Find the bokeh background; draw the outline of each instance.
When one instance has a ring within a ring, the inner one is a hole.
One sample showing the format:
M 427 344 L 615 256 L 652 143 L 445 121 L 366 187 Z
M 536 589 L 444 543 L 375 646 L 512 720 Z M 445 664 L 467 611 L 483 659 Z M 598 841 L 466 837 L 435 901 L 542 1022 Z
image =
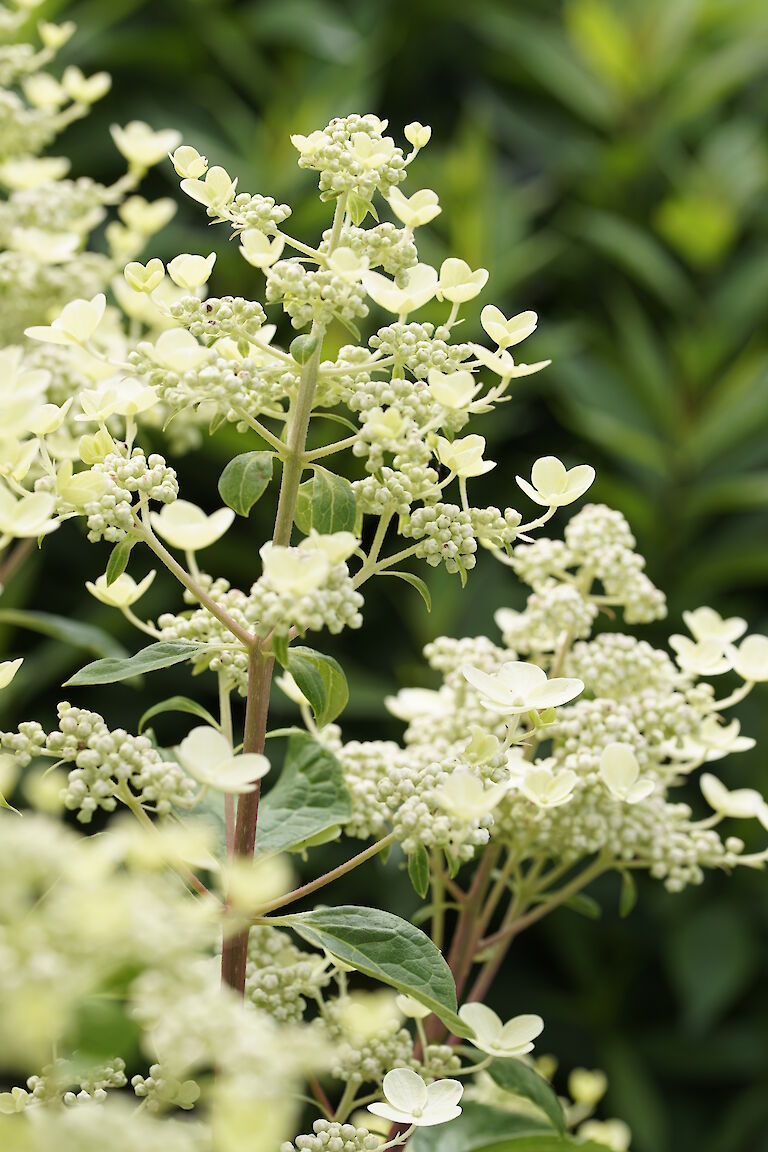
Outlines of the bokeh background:
M 450 252 L 492 273 L 483 298 L 510 313 L 534 307 L 542 318 L 528 360 L 552 356 L 552 368 L 521 383 L 515 399 L 481 429 L 499 466 L 488 480 L 488 501 L 515 503 L 514 475 L 546 452 L 598 467 L 593 495 L 627 514 L 653 578 L 669 595 L 670 619 L 648 638 L 679 630 L 681 609 L 708 603 L 768 631 L 768 245 L 768 6 L 761 0 L 173 0 L 88 0 L 46 4 L 46 16 L 76 19 L 80 32 L 64 51 L 65 62 L 113 73 L 113 91 L 56 148 L 74 158 L 74 172 L 110 181 L 123 170 L 107 127 L 136 118 L 182 130 L 186 141 L 240 178 L 240 187 L 291 202 L 297 234 L 313 235 L 327 223 L 310 174 L 298 170 L 289 138 L 352 110 L 387 116 L 395 135 L 412 118 L 433 125 L 433 141 L 412 170 L 411 181 L 438 190 L 444 212 L 422 238 L 422 258 L 436 264 Z M 595 894 L 605 910 L 598 924 L 563 909 L 517 942 L 492 998 L 499 1009 L 540 1012 L 547 1021 L 546 1040 L 566 1071 L 575 1064 L 605 1067 L 610 1077 L 607 1111 L 630 1122 L 635 1152 L 766 1152 L 768 1146 L 768 887 L 761 873 L 709 878 L 703 889 L 672 898 L 649 881 L 630 920 L 617 918 L 618 881 L 608 880 Z M 347 667 L 353 694 L 345 728 L 352 735 L 397 735 L 382 698 L 402 684 L 429 683 L 419 653 L 433 635 L 493 632 L 492 610 L 521 602 L 510 572 L 482 556 L 464 593 L 455 578 L 430 571 L 433 613 L 400 582 L 382 581 L 368 597 L 366 628 L 331 646 Z M 81 546 L 70 528 L 54 535 L 11 584 L 3 605 L 34 606 L 108 627 L 129 646 L 135 639 L 83 589 L 103 569 L 107 552 Z M 212 293 L 253 293 L 255 274 L 188 201 L 150 254 L 168 258 L 179 251 L 219 252 Z M 53 640 L 35 641 L 9 703 L 14 714 L 50 715 L 65 675 L 83 659 Z M 212 510 L 218 473 L 233 450 L 233 433 L 226 431 L 179 463 L 183 494 Z M 758 691 L 739 711 L 745 727 L 762 745 L 727 768 L 727 779 L 768 789 L 766 695 Z M 180 688 L 162 672 L 143 687 L 95 691 L 88 699 L 115 726 L 132 724 L 150 701 Z M 270 515 L 262 506 L 215 555 L 216 570 L 248 583 Z M 386 879 L 388 906 L 413 907 L 413 896 L 394 862 Z M 170 166 L 151 176 L 148 192 L 180 198 Z M 159 578 L 144 604 L 148 613 L 166 607 L 171 589 Z M 373 869 L 356 891 L 373 902 L 382 873 Z M 20 651 L 29 639 L 5 626 L 4 642 Z M 213 686 L 203 679 L 192 689 L 204 703 Z M 169 718 L 161 736 L 177 735 Z

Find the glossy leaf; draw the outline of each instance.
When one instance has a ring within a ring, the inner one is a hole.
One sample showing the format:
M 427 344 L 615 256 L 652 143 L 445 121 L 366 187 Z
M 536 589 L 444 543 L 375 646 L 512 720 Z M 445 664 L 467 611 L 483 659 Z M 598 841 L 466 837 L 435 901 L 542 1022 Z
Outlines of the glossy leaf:
M 227 464 L 219 479 L 218 490 L 225 503 L 239 515 L 247 517 L 251 509 L 266 490 L 272 478 L 274 457 L 272 453 L 255 451 L 238 455 Z
M 344 672 L 336 660 L 329 656 L 304 646 L 298 646 L 288 650 L 286 666 L 298 687 L 311 705 L 317 723 L 321 727 L 335 719 L 343 710 L 349 699 L 348 685 Z
M 446 961 L 427 935 L 408 922 L 386 911 L 369 907 L 339 906 L 319 909 L 296 915 L 276 918 L 271 922 L 289 927 L 310 944 L 325 950 L 363 974 L 397 989 L 401 993 L 411 996 L 427 1006 L 458 1034 L 465 1035 L 467 1030 L 456 1014 L 457 1007 L 454 980 Z
M 144 712 L 139 722 L 138 731 L 142 732 L 149 720 L 158 715 L 171 712 L 185 713 L 197 716 L 214 728 L 218 728 L 219 724 L 209 711 L 192 699 L 179 695 L 168 698 L 154 705 Z
M 256 856 L 299 849 L 309 841 L 345 823 L 350 818 L 351 808 L 341 765 L 334 755 L 306 733 L 296 732 L 289 739 L 285 760 L 278 781 L 262 799 L 260 804 L 255 851 Z
M 124 658 L 108 658 L 89 663 L 66 682 L 64 686 L 80 686 L 113 683 L 133 678 L 144 673 L 172 666 L 192 658 L 201 651 L 200 646 L 183 641 L 162 641 L 150 645 L 131 656 Z

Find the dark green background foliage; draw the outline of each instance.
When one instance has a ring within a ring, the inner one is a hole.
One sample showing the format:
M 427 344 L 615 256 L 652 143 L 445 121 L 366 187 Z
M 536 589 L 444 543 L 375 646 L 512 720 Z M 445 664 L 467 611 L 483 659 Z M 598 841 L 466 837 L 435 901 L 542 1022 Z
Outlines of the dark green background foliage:
M 654 580 L 668 591 L 673 631 L 682 608 L 705 603 L 749 617 L 756 630 L 768 627 L 763 589 L 768 568 L 768 196 L 768 6 L 761 0 L 292 0 L 90 0 L 47 6 L 81 25 L 67 59 L 114 75 L 113 91 L 63 142 L 78 171 L 111 180 L 122 170 L 107 125 L 135 117 L 183 130 L 185 140 L 239 177 L 241 187 L 292 202 L 297 233 L 309 236 L 328 224 L 311 176 L 298 170 L 289 137 L 352 110 L 388 116 L 395 134 L 414 117 L 434 127 L 433 142 L 414 167 L 412 181 L 438 190 L 445 212 L 422 237 L 422 258 L 437 263 L 450 252 L 492 272 L 483 299 L 511 312 L 534 307 L 542 318 L 527 359 L 553 356 L 552 368 L 519 384 L 515 399 L 482 428 L 499 468 L 482 482 L 489 501 L 516 503 L 514 475 L 547 451 L 598 467 L 593 496 L 621 508 L 630 519 Z M 546 1045 L 561 1056 L 563 1070 L 580 1063 L 605 1067 L 612 1082 L 606 1108 L 630 1121 L 636 1152 L 764 1152 L 768 1147 L 768 922 L 765 877 L 710 877 L 702 890 L 670 898 L 648 881 L 629 920 L 617 918 L 618 880 L 606 880 L 596 893 L 606 912 L 596 925 L 565 909 L 518 942 L 492 996 L 500 1010 L 541 1012 L 547 1021 Z M 380 581 L 369 597 L 365 630 L 328 645 L 349 670 L 352 694 L 346 727 L 353 735 L 396 732 L 382 710 L 383 694 L 402 683 L 425 682 L 419 649 L 434 634 L 492 631 L 491 609 L 520 600 L 512 575 L 484 556 L 462 594 L 457 578 L 430 572 L 434 608 L 428 617 L 418 596 L 396 581 Z M 9 592 L 11 600 L 118 627 L 120 618 L 86 597 L 82 582 L 104 570 L 106 550 L 78 545 L 72 526 L 57 533 Z M 188 202 L 151 254 L 218 250 L 213 293 L 258 291 L 258 276 Z M 48 709 L 74 658 L 55 642 L 43 642 L 13 686 L 13 712 Z M 89 689 L 86 702 L 128 726 L 154 698 L 184 690 L 211 704 L 211 683 L 181 686 L 172 673 L 158 673 L 142 689 Z M 217 569 L 244 583 L 252 577 L 270 516 L 261 505 L 214 554 Z M 180 465 L 183 494 L 213 509 L 216 479 L 237 438 L 226 431 Z M 762 751 L 729 766 L 727 779 L 768 787 Z M 382 902 L 407 910 L 414 898 L 394 860 Z M 764 692 L 741 710 L 745 727 L 768 747 Z M 151 177 L 150 192 L 179 196 L 170 166 Z M 171 591 L 160 578 L 141 607 L 157 611 Z M 157 725 L 164 740 L 179 734 L 165 717 Z

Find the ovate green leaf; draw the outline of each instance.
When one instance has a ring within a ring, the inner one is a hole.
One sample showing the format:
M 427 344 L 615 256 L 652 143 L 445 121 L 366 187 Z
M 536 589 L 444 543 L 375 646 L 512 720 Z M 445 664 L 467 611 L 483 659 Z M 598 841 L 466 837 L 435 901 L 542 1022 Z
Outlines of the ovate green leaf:
M 288 650 L 286 666 L 300 690 L 309 702 L 318 723 L 321 727 L 332 721 L 342 712 L 348 701 L 349 696 L 348 685 L 343 670 L 336 660 L 331 657 L 304 646 L 298 646 Z
M 284 917 L 274 918 L 271 922 L 289 927 L 310 944 L 325 950 L 362 973 L 416 999 L 429 1008 L 455 1033 L 465 1035 L 467 1030 L 456 1014 L 456 992 L 452 973 L 441 953 L 425 934 L 408 922 L 388 912 L 373 908 L 350 906 L 337 906 Z
M 132 656 L 124 658 L 106 658 L 88 664 L 67 681 L 64 686 L 80 686 L 118 682 L 138 676 L 144 673 L 171 666 L 192 658 L 201 651 L 200 646 L 182 641 L 164 641 L 149 645 Z
M 345 823 L 352 813 L 341 765 L 334 755 L 306 733 L 297 732 L 290 737 L 282 771 L 277 783 L 261 800 L 255 846 L 256 856 L 298 849 L 312 839 Z
M 272 479 L 274 456 L 268 452 L 249 452 L 237 456 L 227 464 L 218 482 L 218 490 L 225 503 L 239 515 L 247 517 L 252 507 L 265 491 Z

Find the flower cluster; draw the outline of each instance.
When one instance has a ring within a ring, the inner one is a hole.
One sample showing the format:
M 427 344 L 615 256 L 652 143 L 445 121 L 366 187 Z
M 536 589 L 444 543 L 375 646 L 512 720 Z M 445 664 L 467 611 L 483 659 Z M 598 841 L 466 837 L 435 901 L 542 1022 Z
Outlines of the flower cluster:
M 662 595 L 649 583 L 623 517 L 601 506 L 589 505 L 571 519 L 562 542 L 546 540 L 514 548 L 508 564 L 534 588 L 523 611 L 498 610 L 504 648 L 484 638 L 460 641 L 438 640 L 426 647 L 427 660 L 444 679 L 438 690 L 405 689 L 389 703 L 392 713 L 408 722 L 404 745 L 351 742 L 337 747 L 354 804 L 349 835 L 381 835 L 391 828 L 410 856 L 418 847 L 441 848 L 457 860 L 471 859 L 489 839 L 518 869 L 545 858 L 567 868 L 596 856 L 602 868 L 644 868 L 674 891 L 703 879 L 704 869 L 761 864 L 766 853 L 747 855 L 738 836 L 721 837 L 715 827 L 726 816 L 757 816 L 768 828 L 768 805 L 750 789 L 730 792 L 708 773 L 702 777 L 702 792 L 716 816 L 694 816 L 688 801 L 674 795 L 696 769 L 755 743 L 740 735 L 738 720 L 724 725 L 720 713 L 768 675 L 768 639 L 753 635 L 735 646 L 747 627 L 743 620 L 723 621 L 709 608 L 685 615 L 693 637 L 672 636 L 676 656 L 617 631 L 591 633 L 605 604 L 623 608 L 625 617 L 653 619 L 665 609 Z M 734 670 L 745 685 L 720 701 L 706 677 Z M 606 592 L 618 555 L 631 580 Z

